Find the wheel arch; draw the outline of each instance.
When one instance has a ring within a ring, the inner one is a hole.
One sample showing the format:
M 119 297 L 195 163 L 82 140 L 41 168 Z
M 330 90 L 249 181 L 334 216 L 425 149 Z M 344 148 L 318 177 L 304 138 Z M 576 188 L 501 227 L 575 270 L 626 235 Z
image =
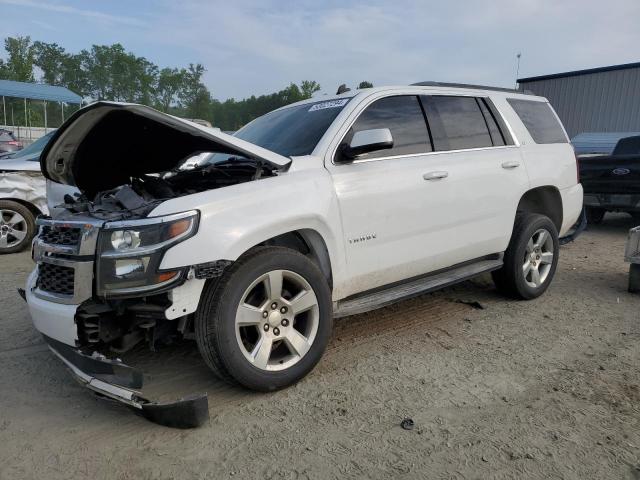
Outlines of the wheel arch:
M 323 237 L 318 231 L 308 228 L 303 228 L 283 233 L 265 240 L 252 247 L 246 253 L 259 246 L 280 246 L 290 248 L 299 252 L 310 258 L 320 269 L 326 278 L 331 290 L 333 286 L 333 276 L 331 259 L 327 245 Z
M 527 191 L 522 196 L 517 207 L 517 212 L 535 213 L 544 215 L 550 218 L 560 233 L 563 221 L 563 210 L 562 197 L 559 190 L 554 186 L 540 186 Z
M 43 212 L 36 206 L 32 203 L 22 199 L 10 197 L 2 197 L 1 196 L 0 201 L 11 201 L 22 205 L 27 208 L 33 213 L 34 217 L 38 217 L 37 216 L 42 214 Z

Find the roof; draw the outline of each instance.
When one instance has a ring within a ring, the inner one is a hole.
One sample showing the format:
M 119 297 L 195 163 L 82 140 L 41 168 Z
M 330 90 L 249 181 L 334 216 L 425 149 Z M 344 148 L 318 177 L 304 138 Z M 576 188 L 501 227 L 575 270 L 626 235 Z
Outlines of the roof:
M 56 102 L 81 103 L 83 97 L 64 87 L 45 84 L 20 82 L 7 80 L 0 80 L 0 96 L 52 101 Z
M 611 154 L 620 139 L 640 135 L 640 132 L 584 132 L 575 136 L 571 141 L 577 154 Z
M 414 83 L 410 86 L 422 86 L 445 87 L 449 87 L 467 89 L 496 91 L 522 94 L 522 92 L 509 88 L 493 86 L 480 85 L 474 84 L 452 83 L 447 82 L 425 81 Z
M 525 83 L 544 80 L 568 77 L 577 76 L 588 74 L 600 73 L 612 71 L 626 70 L 629 69 L 640 68 L 640 62 L 633 63 L 624 64 L 579 70 L 560 73 L 539 76 L 522 78 L 517 80 L 518 83 Z

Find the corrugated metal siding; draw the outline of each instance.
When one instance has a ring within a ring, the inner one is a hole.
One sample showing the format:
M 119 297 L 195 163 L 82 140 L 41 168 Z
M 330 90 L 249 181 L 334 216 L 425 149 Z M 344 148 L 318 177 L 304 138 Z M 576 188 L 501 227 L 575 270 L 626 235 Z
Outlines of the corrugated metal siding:
M 623 132 L 640 131 L 640 68 L 628 69 L 533 81 L 520 84 L 520 88 L 548 98 L 560 117 L 570 137 L 583 132 Z

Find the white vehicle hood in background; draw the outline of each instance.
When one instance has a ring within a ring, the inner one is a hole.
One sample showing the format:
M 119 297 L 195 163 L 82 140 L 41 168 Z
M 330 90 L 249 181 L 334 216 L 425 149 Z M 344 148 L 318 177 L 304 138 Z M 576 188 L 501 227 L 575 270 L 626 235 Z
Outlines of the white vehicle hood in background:
M 101 191 L 107 190 L 129 182 L 130 178 L 175 169 L 184 159 L 201 152 L 215 152 L 239 155 L 259 160 L 281 169 L 287 168 L 291 162 L 289 158 L 214 129 L 163 113 L 143 105 L 108 102 L 96 102 L 78 111 L 61 126 L 42 152 L 40 163 L 44 176 L 55 182 L 75 186 L 90 197 Z

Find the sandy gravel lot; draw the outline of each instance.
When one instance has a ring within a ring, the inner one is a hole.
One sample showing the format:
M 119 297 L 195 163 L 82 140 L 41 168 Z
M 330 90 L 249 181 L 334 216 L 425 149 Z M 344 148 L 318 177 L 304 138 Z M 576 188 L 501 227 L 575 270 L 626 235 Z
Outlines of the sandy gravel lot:
M 202 390 L 209 392 L 211 423 L 197 430 L 183 431 L 155 426 L 124 408 L 99 400 L 72 380 L 61 363 L 48 352 L 29 320 L 25 305 L 15 292 L 32 267 L 28 253 L 0 258 L 0 479 L 69 479 L 271 478 L 312 479 L 345 478 L 491 478 L 640 479 L 640 296 L 626 293 L 627 268 L 622 259 L 626 232 L 633 224 L 628 216 L 611 216 L 561 251 L 560 265 L 553 285 L 544 297 L 527 303 L 502 299 L 485 278 L 371 313 L 339 320 L 330 349 L 311 375 L 295 387 L 271 394 L 255 394 L 221 384 L 211 377 L 191 343 L 169 348 L 156 354 L 135 353 L 124 360 L 141 365 L 148 377 L 150 394 L 164 399 Z M 415 420 L 415 430 L 407 432 L 398 426 L 405 416 Z M 477 310 L 459 300 L 477 300 L 486 308 Z

